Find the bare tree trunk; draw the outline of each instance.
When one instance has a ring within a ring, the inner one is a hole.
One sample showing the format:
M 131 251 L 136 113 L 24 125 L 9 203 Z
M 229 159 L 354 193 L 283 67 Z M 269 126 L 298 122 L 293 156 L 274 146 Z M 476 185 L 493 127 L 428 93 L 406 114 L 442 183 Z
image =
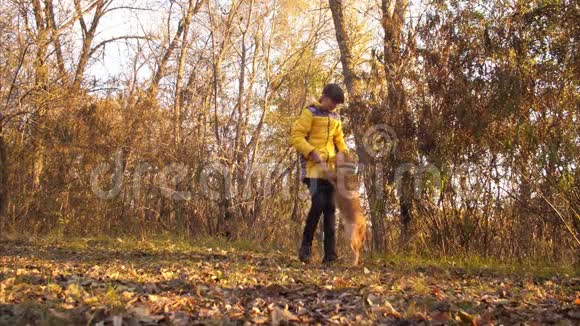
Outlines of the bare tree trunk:
M 37 35 L 36 40 L 37 50 L 34 64 L 35 76 L 35 86 L 36 90 L 42 90 L 46 91 L 48 88 L 48 68 L 46 61 L 48 46 L 48 31 L 45 17 L 43 15 L 44 11 L 39 0 L 33 0 L 32 4 L 37 30 Z M 40 98 L 36 105 L 32 120 L 34 125 L 33 132 L 31 137 L 34 150 L 33 171 L 33 189 L 39 189 L 40 185 L 40 178 L 43 170 L 44 162 L 44 143 L 39 132 L 42 130 L 42 121 L 45 107 Z
M 408 0 L 381 0 L 382 20 L 382 24 L 384 35 L 383 50 L 384 48 L 384 66 L 387 80 L 392 74 L 392 67 L 396 67 L 394 64 L 401 62 L 400 53 L 401 39 L 405 13 L 408 5 Z
M 157 95 L 159 84 L 161 80 L 165 75 L 167 67 L 167 64 L 185 30 L 189 28 L 191 17 L 197 13 L 200 10 L 204 0 L 197 0 L 195 7 L 189 9 L 185 16 L 181 18 L 177 31 L 164 53 L 161 59 L 157 64 L 157 68 L 149 88 L 149 93 L 152 98 L 156 97 Z M 190 3 L 191 6 L 191 0 Z
M 111 2 L 108 0 L 98 0 L 90 27 L 88 27 L 81 13 L 81 9 L 80 0 L 75 0 L 74 2 L 77 13 L 79 22 L 83 36 L 83 42 L 80 56 L 75 72 L 72 89 L 75 90 L 79 90 L 82 83 L 84 74 L 90 57 L 92 45 L 100 19 L 103 17 L 106 7 Z
M 204 0 L 197 0 L 194 6 L 194 0 L 189 0 L 187 12 L 185 16 L 182 39 L 177 74 L 174 105 L 174 141 L 176 146 L 180 143 L 181 135 L 181 121 L 183 98 L 182 89 L 184 70 L 185 72 L 185 60 L 187 56 L 188 36 L 192 17 L 202 6 Z
M 239 26 L 241 33 L 240 72 L 238 86 L 238 95 L 236 107 L 237 112 L 236 127 L 236 132 L 230 170 L 232 171 L 232 176 L 237 176 L 231 181 L 235 181 L 234 188 L 239 190 L 236 193 L 238 202 L 243 200 L 246 185 L 245 180 L 246 173 L 244 161 L 247 153 L 243 150 L 245 146 L 249 114 L 249 103 L 244 99 L 251 97 L 253 82 L 253 75 L 256 71 L 252 71 L 252 75 L 247 77 L 248 49 L 246 38 L 252 19 L 254 0 L 249 2 L 248 14 L 244 26 Z M 247 222 L 250 218 L 245 205 L 240 205 L 238 210 L 243 220 Z M 248 94 L 246 94 L 246 79 L 250 79 L 250 84 L 248 88 Z M 254 52 L 254 63 L 255 63 L 257 51 L 257 45 Z
M 344 80 L 350 99 L 348 114 L 353 127 L 355 142 L 360 161 L 364 164 L 375 164 L 372 158 L 365 152 L 362 139 L 364 132 L 361 127 L 365 125 L 365 116 L 366 106 L 361 97 L 360 84 L 360 80 L 355 71 L 352 57 L 351 46 L 345 28 L 345 22 L 341 0 L 329 0 L 329 3 L 333 18 L 337 42 L 341 53 L 340 57 L 343 71 Z M 381 251 L 385 249 L 385 237 L 384 220 L 385 216 L 383 191 L 376 191 L 383 188 L 383 185 L 376 185 L 375 175 L 370 175 L 365 178 L 365 186 L 369 194 L 369 201 L 371 204 L 372 239 L 373 243 L 372 248 Z M 377 166 L 368 166 L 369 171 L 377 171 Z
M 399 144 L 393 160 L 395 167 L 416 161 L 416 156 L 413 144 L 414 140 L 414 131 L 413 118 L 406 105 L 406 95 L 400 70 L 402 60 L 401 55 L 401 43 L 404 19 L 408 4 L 408 0 L 382 0 L 381 4 L 384 39 L 383 45 L 384 51 L 384 67 L 388 88 L 387 102 L 389 113 L 396 117 L 397 125 L 397 133 Z M 401 180 L 399 199 L 401 230 L 400 247 L 407 246 L 410 240 L 411 226 L 413 220 L 413 173 L 404 173 Z
M 231 33 L 233 20 L 237 13 L 241 2 L 235 1 L 231 3 L 229 12 L 225 22 L 225 29 L 222 42 L 218 45 L 212 32 L 211 40 L 213 57 L 213 85 L 214 125 L 214 132 L 216 139 L 218 155 L 222 157 L 228 157 L 222 147 L 220 132 L 218 99 L 221 88 L 222 69 L 221 68 L 222 61 L 231 44 Z M 230 237 L 231 235 L 231 222 L 233 215 L 233 209 L 231 201 L 231 194 L 233 193 L 231 177 L 232 173 L 231 164 L 225 169 L 229 175 L 224 176 L 222 197 L 220 201 L 220 215 L 218 216 L 216 230 L 217 232 Z M 208 4 L 208 8 L 210 20 L 210 25 L 214 28 L 215 21 L 211 8 L 211 4 Z M 214 53 L 217 47 L 217 54 Z M 233 159 L 233 154 L 229 159 Z
M 370 211 L 370 215 L 372 226 L 372 249 L 381 252 L 383 252 L 388 249 L 386 245 L 386 229 L 384 220 L 386 215 L 386 201 L 384 185 L 385 183 L 385 178 L 382 164 L 374 164 L 369 166 L 365 175 L 365 185 L 368 190 L 368 196 Z
M 45 0 L 45 15 L 47 20 L 47 24 L 49 29 L 51 33 L 52 42 L 54 46 L 56 54 L 57 60 L 57 64 L 60 77 L 63 77 L 66 73 L 63 55 L 62 51 L 62 47 L 59 39 L 59 35 L 56 29 L 56 24 L 54 11 L 53 0 Z
M 47 38 L 48 40 L 48 32 L 40 0 L 33 0 L 33 11 L 37 30 L 36 43 L 37 49 L 35 61 L 35 68 L 36 88 L 46 89 L 48 82 L 48 68 L 46 64 L 46 60 L 48 45 Z
M 2 133 L 2 128 L 0 125 L 0 240 L 2 237 L 5 226 L 5 216 L 9 193 L 8 184 L 8 159 L 4 141 L 4 137 Z
M 187 10 L 183 15 L 181 27 L 182 27 L 182 35 L 181 46 L 178 60 L 178 64 L 176 84 L 174 95 L 174 113 L 173 117 L 174 145 L 174 149 L 177 156 L 180 149 L 181 135 L 181 117 L 183 98 L 182 86 L 185 67 L 185 60 L 187 55 L 189 30 L 192 18 L 195 12 L 200 8 L 203 1 L 199 0 L 194 4 L 194 0 L 189 0 Z M 174 204 L 174 209 L 171 213 L 171 216 L 179 230 L 186 230 L 185 221 L 183 214 L 183 206 L 181 201 L 172 203 Z M 177 184 L 178 189 L 183 185 Z M 154 90 L 154 95 L 156 92 L 157 84 Z M 159 84 L 159 79 L 154 82 Z M 161 78 L 161 74 L 155 78 Z
M 335 27 L 335 32 L 338 45 L 341 53 L 340 58 L 342 66 L 344 81 L 346 85 L 348 93 L 351 97 L 351 101 L 357 101 L 360 96 L 359 79 L 355 72 L 352 57 L 351 45 L 346 31 L 342 5 L 342 0 L 329 0 L 329 3 L 332 14 Z
M 393 76 L 394 68 L 401 62 L 400 53 L 400 47 L 404 15 L 407 9 L 408 0 L 398 0 L 394 1 L 382 0 L 381 7 L 383 11 L 383 19 L 382 23 L 385 34 L 384 43 L 384 66 L 389 87 L 388 107 L 393 114 L 401 114 L 401 119 L 406 123 L 401 127 L 407 131 L 401 134 L 399 138 L 408 137 L 400 140 L 402 151 L 397 151 L 396 155 L 400 158 L 399 164 L 412 161 L 413 156 L 412 145 L 413 141 L 411 119 L 405 108 L 405 93 L 400 76 Z M 354 133 L 357 149 L 361 149 L 363 132 L 355 127 L 365 125 L 365 104 L 361 97 L 360 83 L 355 71 L 352 57 L 351 46 L 345 27 L 345 21 L 341 0 L 328 0 L 333 17 L 337 42 L 339 46 L 344 79 L 350 98 L 349 118 L 354 125 Z M 407 174 L 403 176 L 400 199 L 400 204 L 402 228 L 402 241 L 407 242 L 409 237 L 409 228 L 412 218 L 412 177 Z M 385 213 L 382 205 L 376 200 L 384 200 L 382 191 L 376 193 L 377 198 L 369 198 L 375 209 L 371 210 L 371 218 L 374 228 L 380 228 Z M 384 230 L 373 230 L 373 247 L 377 249 L 384 247 Z M 364 151 L 360 150 L 359 155 L 362 162 L 372 164 L 373 158 L 369 157 Z M 365 186 L 378 189 L 374 182 L 367 181 Z

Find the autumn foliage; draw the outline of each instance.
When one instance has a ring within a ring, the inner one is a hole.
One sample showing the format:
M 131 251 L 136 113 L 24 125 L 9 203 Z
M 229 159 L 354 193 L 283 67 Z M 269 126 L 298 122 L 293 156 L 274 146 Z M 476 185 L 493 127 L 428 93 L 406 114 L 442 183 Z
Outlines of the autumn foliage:
M 578 5 L 570 1 L 421 1 L 249 1 L 179 0 L 156 6 L 153 1 L 97 0 L 93 1 L 17 0 L 0 3 L 0 92 L 1 96 L 0 181 L 0 229 L 3 234 L 82 236 L 87 235 L 146 236 L 166 233 L 188 237 L 211 235 L 253 240 L 293 249 L 297 246 L 307 203 L 306 190 L 300 183 L 298 156 L 287 144 L 290 125 L 302 108 L 328 82 L 342 82 L 351 98 L 341 112 L 352 151 L 358 155 L 362 199 L 369 222 L 369 249 L 377 253 L 412 253 L 434 257 L 475 255 L 508 260 L 533 260 L 575 263 L 580 243 L 580 213 L 578 108 L 579 104 Z M 111 28 L 111 23 L 124 17 L 141 22 L 140 29 Z

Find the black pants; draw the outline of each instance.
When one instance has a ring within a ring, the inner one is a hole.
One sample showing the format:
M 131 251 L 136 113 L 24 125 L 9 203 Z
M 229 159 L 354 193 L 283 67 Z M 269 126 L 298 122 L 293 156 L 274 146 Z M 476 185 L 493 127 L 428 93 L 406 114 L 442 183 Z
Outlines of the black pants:
M 302 248 L 306 248 L 310 249 L 312 245 L 314 235 L 321 215 L 324 215 L 324 252 L 325 260 L 332 260 L 336 258 L 336 218 L 335 216 L 334 187 L 331 183 L 324 179 L 317 179 L 305 178 L 304 181 L 309 188 L 311 196 L 311 207 L 308 214 L 304 230 L 302 244 Z

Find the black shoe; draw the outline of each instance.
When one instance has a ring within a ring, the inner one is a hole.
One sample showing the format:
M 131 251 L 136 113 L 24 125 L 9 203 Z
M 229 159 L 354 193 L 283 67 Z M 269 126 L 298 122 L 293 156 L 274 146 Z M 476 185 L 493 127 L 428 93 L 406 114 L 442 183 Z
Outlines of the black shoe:
M 323 259 L 322 263 L 325 264 L 331 264 L 336 263 L 338 262 L 338 258 L 337 255 L 333 255 L 329 256 L 325 256 Z
M 310 246 L 306 246 L 302 245 L 299 251 L 299 260 L 304 263 L 310 263 L 311 257 L 311 248 Z

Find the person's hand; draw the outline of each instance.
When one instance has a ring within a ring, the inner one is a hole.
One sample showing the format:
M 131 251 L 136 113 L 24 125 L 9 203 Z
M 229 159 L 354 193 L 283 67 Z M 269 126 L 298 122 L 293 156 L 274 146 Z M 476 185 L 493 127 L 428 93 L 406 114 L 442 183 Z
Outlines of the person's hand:
M 322 161 L 318 153 L 314 150 L 309 154 L 309 160 L 314 161 L 316 163 L 321 163 Z

